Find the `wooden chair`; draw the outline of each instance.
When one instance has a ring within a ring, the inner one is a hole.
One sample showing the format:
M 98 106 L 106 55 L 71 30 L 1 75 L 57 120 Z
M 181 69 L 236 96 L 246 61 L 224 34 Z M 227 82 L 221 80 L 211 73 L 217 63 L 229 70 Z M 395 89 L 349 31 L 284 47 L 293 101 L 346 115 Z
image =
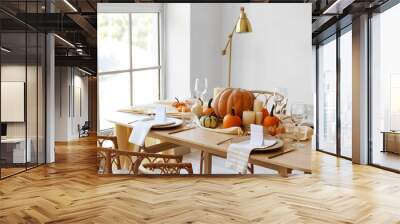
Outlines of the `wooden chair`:
M 117 170 L 121 170 L 120 162 L 121 158 L 125 158 L 125 161 L 128 161 L 128 174 L 140 175 L 141 174 L 166 174 L 177 175 L 181 174 L 181 171 L 186 171 L 187 174 L 193 174 L 192 163 L 182 163 L 183 158 L 182 156 L 161 154 L 155 153 L 176 146 L 170 143 L 161 143 L 150 147 L 144 148 L 138 152 L 125 151 L 111 148 L 98 147 L 97 150 L 100 159 L 99 166 L 100 173 L 105 175 L 116 174 L 112 169 L 114 162 L 117 166 Z M 101 139 L 112 140 L 110 141 L 116 142 L 116 136 L 101 136 Z M 104 163 L 103 167 L 100 166 Z
M 106 149 L 104 146 L 105 143 L 109 141 L 112 143 L 112 147 L 108 147 L 108 149 L 118 149 L 118 145 L 116 136 L 97 135 L 97 146 L 101 148 L 105 148 Z M 121 169 L 121 166 L 120 157 L 114 154 L 111 154 L 111 159 L 112 159 L 111 163 L 114 164 L 114 163 L 116 164 L 118 169 Z M 103 157 L 105 156 L 99 153 L 98 153 L 97 157 L 97 161 L 98 169 L 100 168 L 101 164 L 100 164 Z
M 89 135 L 90 125 L 89 121 L 85 121 L 85 123 L 81 126 L 82 125 L 78 124 L 78 130 L 79 138 L 84 137 L 88 137 Z
M 275 93 L 278 95 L 282 97 L 282 100 L 279 102 L 275 102 L 275 114 L 277 114 L 286 115 L 287 111 L 287 108 L 288 98 L 282 94 L 278 93 Z M 273 100 L 274 92 L 270 91 L 254 90 L 252 91 L 251 91 L 255 96 L 257 98 L 263 97 L 265 101 L 266 104 L 268 104 L 270 100 Z

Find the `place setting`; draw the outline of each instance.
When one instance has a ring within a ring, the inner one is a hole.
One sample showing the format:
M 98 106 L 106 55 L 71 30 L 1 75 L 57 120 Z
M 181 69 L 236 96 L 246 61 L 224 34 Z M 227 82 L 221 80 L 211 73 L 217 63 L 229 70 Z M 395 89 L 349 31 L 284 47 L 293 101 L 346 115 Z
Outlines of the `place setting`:
M 227 159 L 225 163 L 225 166 L 234 170 L 241 174 L 246 174 L 248 169 L 248 161 L 251 153 L 255 153 L 276 152 L 267 158 L 271 159 L 281 155 L 294 151 L 294 149 L 285 150 L 281 150 L 284 145 L 284 141 L 278 138 L 272 137 L 265 137 L 264 134 L 263 126 L 254 124 L 250 124 L 250 136 L 240 137 L 232 140 L 228 147 L 227 154 Z

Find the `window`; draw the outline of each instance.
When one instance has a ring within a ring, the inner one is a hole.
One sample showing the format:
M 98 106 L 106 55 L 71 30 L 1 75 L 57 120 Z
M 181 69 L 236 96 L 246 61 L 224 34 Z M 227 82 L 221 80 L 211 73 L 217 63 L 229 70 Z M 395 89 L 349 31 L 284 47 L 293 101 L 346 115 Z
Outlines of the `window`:
M 98 13 L 98 50 L 99 90 L 99 106 L 100 130 L 112 128 L 112 125 L 106 121 L 107 116 L 114 111 L 131 106 L 151 103 L 160 99 L 160 90 L 161 60 L 160 47 L 162 38 L 160 36 L 160 17 L 161 10 L 141 10 L 140 12 L 126 13 Z
M 372 142 L 370 152 L 370 162 L 375 165 L 395 170 L 400 170 L 400 134 L 398 134 L 400 127 L 400 65 L 399 61 L 400 53 L 400 32 L 398 28 L 400 21 L 400 3 L 383 12 L 375 15 L 371 18 L 371 33 L 372 47 L 371 51 L 372 67 L 370 83 L 371 88 L 370 99 L 371 110 L 370 119 L 370 137 Z
M 340 154 L 345 157 L 352 158 L 352 34 L 351 29 L 340 36 L 340 137 L 340 143 L 341 145 L 340 150 Z
M 400 74 L 391 74 L 390 77 L 390 123 L 390 129 L 393 130 L 400 130 L 400 103 L 399 99 L 400 93 Z
M 332 153 L 336 153 L 336 83 L 336 40 L 334 37 L 333 39 L 319 46 L 318 51 L 318 62 L 319 67 L 318 74 L 318 119 L 318 149 L 328 152 Z

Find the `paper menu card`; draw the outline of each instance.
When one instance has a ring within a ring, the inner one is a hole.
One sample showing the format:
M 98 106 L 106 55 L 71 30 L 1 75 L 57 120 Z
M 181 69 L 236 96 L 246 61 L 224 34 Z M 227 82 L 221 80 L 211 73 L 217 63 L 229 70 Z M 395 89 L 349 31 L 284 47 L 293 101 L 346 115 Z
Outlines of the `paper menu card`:
M 162 123 L 166 122 L 166 107 L 162 105 L 158 105 L 155 109 L 155 122 L 158 123 Z
M 264 144 L 264 137 L 263 126 L 259 125 L 251 124 L 250 127 L 250 133 L 251 131 L 250 138 L 250 144 L 256 146 L 263 146 Z

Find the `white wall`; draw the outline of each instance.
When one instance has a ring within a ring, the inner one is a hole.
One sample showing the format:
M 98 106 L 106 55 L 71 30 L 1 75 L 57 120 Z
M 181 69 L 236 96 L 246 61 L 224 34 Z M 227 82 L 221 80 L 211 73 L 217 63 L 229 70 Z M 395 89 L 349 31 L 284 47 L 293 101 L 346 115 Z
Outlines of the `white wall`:
M 55 141 L 64 141 L 68 140 L 69 127 L 68 120 L 69 115 L 68 111 L 69 105 L 69 101 L 68 103 L 69 98 L 68 94 L 69 90 L 70 78 L 68 74 L 68 67 L 56 67 L 55 70 Z
M 76 69 L 72 72 L 72 67 L 56 67 L 55 100 L 55 140 L 58 141 L 67 141 L 73 139 L 78 138 L 78 124 L 83 125 L 84 122 L 88 120 L 88 78 Z M 79 99 L 77 93 L 79 89 L 81 93 L 80 104 L 78 101 Z M 79 111 L 79 105 L 81 105 L 82 115 Z
M 212 94 L 212 88 L 219 86 L 226 86 L 227 80 L 227 57 L 220 54 L 239 14 L 239 6 L 244 6 L 253 28 L 252 33 L 234 35 L 233 46 L 232 86 L 250 89 L 272 90 L 277 87 L 286 87 L 291 102 L 300 101 L 313 105 L 314 81 L 312 63 L 311 4 L 232 4 L 213 4 L 165 4 L 166 40 L 166 97 L 171 98 L 175 96 L 188 96 L 194 84 L 194 79 L 207 77 L 209 81 L 209 94 Z M 186 60 L 189 54 L 190 63 Z
M 232 86 L 250 89 L 272 90 L 276 87 L 287 87 L 289 100 L 292 102 L 300 101 L 312 104 L 314 87 L 312 74 L 312 57 L 311 4 L 227 4 L 223 5 L 223 18 L 222 27 L 223 33 L 230 33 L 238 16 L 240 6 L 244 6 L 248 17 L 251 22 L 253 29 L 252 33 L 239 34 L 235 33 L 233 39 L 232 62 Z M 227 74 L 227 66 L 222 67 L 223 74 Z M 221 47 L 225 43 L 226 37 L 222 36 Z M 222 65 L 227 65 L 227 57 L 225 57 Z M 226 75 L 224 75 L 223 83 L 226 83 Z
M 185 4 L 172 3 L 170 4 L 166 4 L 164 9 L 165 15 L 165 48 L 164 46 L 165 51 L 164 55 L 165 59 L 165 74 L 166 98 L 171 98 L 178 96 L 182 98 L 190 96 L 190 22 L 190 4 Z
M 191 13 L 190 40 L 191 51 L 190 52 L 190 85 L 193 91 L 196 77 L 200 79 L 200 90 L 203 89 L 204 78 L 208 78 L 208 96 L 212 96 L 214 87 L 222 86 L 226 83 L 222 83 L 222 65 L 223 59 L 221 53 L 223 47 L 220 42 L 221 37 L 227 36 L 221 29 L 222 21 L 222 14 L 221 4 L 190 4 Z

